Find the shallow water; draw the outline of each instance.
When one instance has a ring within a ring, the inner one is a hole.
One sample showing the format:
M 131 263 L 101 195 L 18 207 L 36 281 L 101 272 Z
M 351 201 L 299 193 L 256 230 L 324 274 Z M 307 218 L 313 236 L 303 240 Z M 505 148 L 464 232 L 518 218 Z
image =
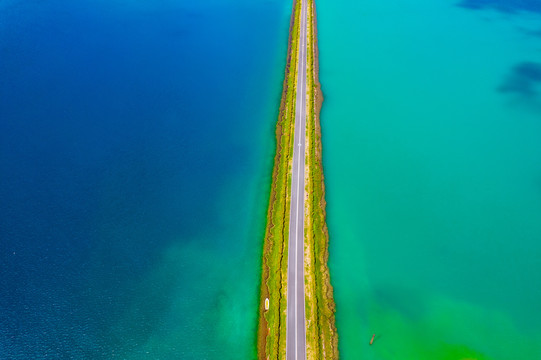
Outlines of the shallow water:
M 283 76 L 291 4 L 287 1 L 93 1 L 9 1 L 0 2 L 0 215 L 0 358 L 5 359 L 204 359 L 248 359 L 255 355 L 260 258 L 274 148 L 274 133 Z
M 536 2 L 490 1 L 379 1 L 319 0 L 318 17 L 321 81 L 325 98 L 322 113 L 322 126 L 330 237 L 330 269 L 335 292 L 340 351 L 342 359 L 456 359 L 467 358 L 512 359 L 541 358 L 541 276 L 541 36 L 541 16 Z M 377 336 L 373 347 L 367 345 L 374 332 Z

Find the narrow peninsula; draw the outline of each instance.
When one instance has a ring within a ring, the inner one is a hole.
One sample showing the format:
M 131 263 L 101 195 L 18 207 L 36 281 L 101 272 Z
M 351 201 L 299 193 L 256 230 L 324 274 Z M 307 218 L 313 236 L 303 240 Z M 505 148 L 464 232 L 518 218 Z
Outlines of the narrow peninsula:
M 333 292 L 327 263 L 329 238 L 325 218 L 325 191 L 322 161 L 321 129 L 319 116 L 323 98 L 318 77 L 317 21 L 314 0 L 294 0 L 290 26 L 287 60 L 279 115 L 276 128 L 276 150 L 263 251 L 258 332 L 258 359 L 286 359 L 288 267 L 288 249 L 293 158 L 295 143 L 295 123 L 297 95 L 306 95 L 306 109 L 302 112 L 306 117 L 304 184 L 304 275 L 306 350 L 306 359 L 338 359 L 337 334 L 335 324 Z M 306 94 L 297 91 L 297 80 L 300 68 L 306 71 Z M 301 52 L 306 59 L 306 64 L 300 64 Z M 302 13 L 303 5 L 305 10 L 303 23 Z

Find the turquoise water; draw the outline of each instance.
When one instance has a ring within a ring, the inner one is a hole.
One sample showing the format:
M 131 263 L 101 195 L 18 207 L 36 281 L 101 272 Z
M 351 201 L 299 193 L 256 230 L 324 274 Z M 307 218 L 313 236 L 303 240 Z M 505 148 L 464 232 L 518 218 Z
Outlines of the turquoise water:
M 342 359 L 528 359 L 541 358 L 541 140 L 541 9 L 536 1 L 467 1 L 429 0 L 343 1 L 318 0 L 318 21 L 321 80 L 325 97 L 322 113 L 323 142 L 330 236 L 330 269 L 335 292 L 340 353 Z M 376 336 L 374 346 L 367 345 L 374 332 Z
M 0 0 L 0 359 L 247 359 L 255 357 L 260 259 L 274 152 L 274 132 L 283 79 L 291 4 L 284 0 L 187 1 L 91 0 L 60 0 L 42 1 Z

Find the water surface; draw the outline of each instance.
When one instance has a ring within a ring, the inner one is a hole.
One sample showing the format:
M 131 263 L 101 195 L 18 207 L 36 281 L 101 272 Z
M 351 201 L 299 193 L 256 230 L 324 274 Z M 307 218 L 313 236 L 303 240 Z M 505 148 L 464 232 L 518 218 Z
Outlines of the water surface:
M 260 257 L 274 148 L 274 127 L 278 110 L 287 44 L 290 7 L 289 1 L 103 1 L 0 1 L 0 241 L 0 359 L 240 359 L 254 358 L 259 286 Z
M 541 16 L 537 1 L 379 1 L 319 0 L 318 19 L 321 77 L 325 99 L 322 115 L 323 141 L 330 235 L 330 269 L 335 292 L 340 353 L 343 359 L 541 359 L 541 276 L 541 36 Z M 374 332 L 377 338 L 373 347 L 367 345 Z

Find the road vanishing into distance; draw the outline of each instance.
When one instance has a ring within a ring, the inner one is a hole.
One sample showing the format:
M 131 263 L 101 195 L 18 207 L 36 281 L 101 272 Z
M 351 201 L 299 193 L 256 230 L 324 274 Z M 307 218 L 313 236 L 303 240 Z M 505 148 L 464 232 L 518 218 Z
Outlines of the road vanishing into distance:
M 288 252 L 288 280 L 287 297 L 286 360 L 306 360 L 306 348 L 304 266 L 304 206 L 305 184 L 305 153 L 306 131 L 306 99 L 307 33 L 307 7 L 306 0 L 301 0 L 301 19 L 299 49 L 299 63 L 297 85 L 296 110 L 294 132 L 294 144 L 292 174 Z

